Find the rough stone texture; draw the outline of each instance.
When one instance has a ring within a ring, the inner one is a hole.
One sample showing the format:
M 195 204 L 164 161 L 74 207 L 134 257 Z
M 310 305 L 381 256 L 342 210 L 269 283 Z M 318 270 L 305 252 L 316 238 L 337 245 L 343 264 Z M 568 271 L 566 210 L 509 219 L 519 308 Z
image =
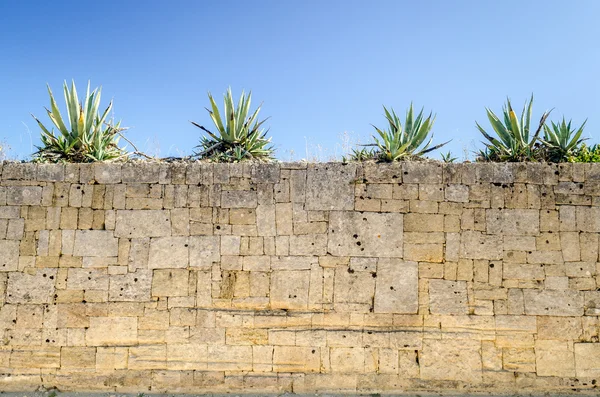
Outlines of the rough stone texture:
M 48 165 L 3 163 L 0 178 L 0 369 L 0 390 L 26 392 L 41 388 L 65 391 L 99 391 L 110 393 L 217 393 L 484 394 L 546 394 L 593 393 L 600 373 L 600 259 L 599 164 L 443 164 L 414 162 L 387 164 L 161 164 L 157 163 Z
M 329 216 L 328 249 L 329 253 L 335 256 L 402 257 L 403 247 L 403 219 L 401 214 L 385 213 L 365 213 L 345 211 L 332 211 Z

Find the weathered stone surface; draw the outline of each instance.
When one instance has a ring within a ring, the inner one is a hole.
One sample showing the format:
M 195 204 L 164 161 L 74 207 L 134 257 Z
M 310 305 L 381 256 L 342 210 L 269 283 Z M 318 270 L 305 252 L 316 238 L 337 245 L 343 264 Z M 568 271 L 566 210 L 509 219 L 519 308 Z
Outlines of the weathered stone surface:
M 171 296 L 188 296 L 188 289 L 189 271 L 184 269 L 159 269 L 153 271 L 152 286 L 152 296 L 160 297 Z
M 403 221 L 402 214 L 386 213 L 364 213 L 333 211 L 330 213 L 328 237 L 328 252 L 335 256 L 393 257 L 402 257 L 403 237 Z
M 427 339 L 423 341 L 423 349 L 420 353 L 420 357 L 419 361 L 421 370 L 421 375 L 422 379 L 431 380 L 441 380 L 462 381 L 476 384 L 482 382 L 482 364 L 480 352 L 480 344 L 478 341 L 462 340 L 431 340 Z
M 257 195 L 255 191 L 235 190 L 229 191 L 223 191 L 221 198 L 221 204 L 222 208 L 257 208 Z
M 78 290 L 100 290 L 104 291 L 108 290 L 109 284 L 109 278 L 105 269 L 70 268 L 68 271 L 67 284 L 67 289 Z
M 547 376 L 572 377 L 576 376 L 574 351 L 572 345 L 568 342 L 555 340 L 551 341 L 538 340 L 535 347 L 536 363 L 536 371 L 539 376 Z
M 87 346 L 129 346 L 137 344 L 137 317 L 90 317 L 90 325 L 85 334 L 85 342 Z
M 374 313 L 392 313 L 407 314 L 416 313 L 418 309 L 418 264 L 415 262 L 406 262 L 399 259 L 387 258 L 380 258 L 377 265 L 376 282 L 374 304 Z
M 27 205 L 31 206 L 40 205 L 42 196 L 42 187 L 34 186 L 8 186 L 6 189 L 6 203 L 9 205 Z
M 92 230 L 76 230 L 74 244 L 73 255 L 77 256 L 96 257 L 116 257 L 118 254 L 118 239 L 114 237 L 112 231 Z
M 532 235 L 538 235 L 540 227 L 539 223 L 540 217 L 538 210 L 528 209 L 504 209 L 500 210 L 494 209 L 487 209 L 486 214 L 487 234 L 501 234 L 513 236 Z
M 271 277 L 270 307 L 274 309 L 307 309 L 308 301 L 308 291 L 310 275 L 310 271 L 273 271 Z
M 7 295 L 6 302 L 11 303 L 34 304 L 46 304 L 52 302 L 55 289 L 54 286 L 57 273 L 57 269 L 37 269 L 33 274 L 21 273 L 18 272 L 12 273 L 8 279 L 7 290 Z
M 600 343 L 574 343 L 575 361 L 575 372 L 577 377 L 595 378 L 600 376 Z
M 474 231 L 464 231 L 461 235 L 460 256 L 469 259 L 482 259 L 495 260 L 502 259 L 503 255 L 502 248 L 502 238 L 494 235 L 487 235 Z
M 451 281 L 434 279 L 429 281 L 430 310 L 432 314 L 452 314 L 459 315 L 468 313 L 467 296 L 467 283 L 464 281 Z
M 189 238 L 189 256 L 190 260 L 189 265 L 193 268 L 197 268 L 198 270 L 211 268 L 214 262 L 220 262 L 220 236 L 193 236 Z
M 334 287 L 334 302 L 339 303 L 357 303 L 371 305 L 374 298 L 375 279 L 371 272 L 357 272 L 350 267 L 348 268 L 339 268 L 335 270 Z
M 157 210 L 118 210 L 116 218 L 115 237 L 137 238 L 170 236 L 171 232 L 171 223 L 169 211 Z
M 110 277 L 109 296 L 108 294 L 109 301 L 122 301 L 139 302 L 150 301 L 151 297 L 152 271 L 139 269 L 134 272 L 121 275 L 114 275 Z
M 583 294 L 578 291 L 568 290 L 538 290 L 526 289 L 524 292 L 525 313 L 529 315 L 550 316 L 579 316 L 583 315 Z
M 169 268 L 186 268 L 189 264 L 189 242 L 188 237 L 159 237 L 155 238 L 151 238 L 150 243 L 148 266 L 150 269 Z
M 275 346 L 273 353 L 273 370 L 276 372 L 319 372 L 320 368 L 320 354 L 319 349 L 314 349 L 309 347 L 291 346 Z
M 16 271 L 18 267 L 19 259 L 19 241 L 0 240 L 0 272 Z
M 307 170 L 306 189 L 306 210 L 350 210 L 354 209 L 354 183 L 356 176 L 356 165 L 352 164 L 330 163 L 324 164 L 310 164 Z

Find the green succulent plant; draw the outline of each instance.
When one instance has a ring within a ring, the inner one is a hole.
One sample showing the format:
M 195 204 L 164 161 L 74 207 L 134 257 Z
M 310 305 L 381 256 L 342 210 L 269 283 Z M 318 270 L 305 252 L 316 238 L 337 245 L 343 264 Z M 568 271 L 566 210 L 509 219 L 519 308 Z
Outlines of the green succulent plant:
M 390 111 L 384 106 L 385 117 L 388 122 L 388 129 L 381 129 L 373 125 L 379 137 L 373 136 L 376 143 L 364 146 L 376 146 L 379 159 L 389 162 L 414 157 L 419 157 L 443 146 L 450 141 L 430 147 L 433 137 L 430 133 L 436 118 L 430 113 L 428 117 L 424 119 L 423 109 L 414 117 L 413 107 L 412 102 L 406 114 L 404 125 L 393 109 Z M 429 140 L 424 144 L 424 143 L 429 136 Z
M 449 151 L 446 153 L 441 153 L 442 161 L 445 163 L 452 163 L 456 161 L 457 159 L 457 157 L 453 157 L 453 154 Z
M 537 149 L 536 142 L 550 112 L 544 112 L 541 118 L 538 126 L 533 133 L 531 129 L 531 119 L 533 100 L 533 94 L 530 100 L 526 102 L 519 121 L 508 98 L 503 110 L 503 121 L 500 120 L 492 110 L 486 108 L 487 116 L 494 131 L 497 137 L 495 137 L 485 131 L 477 121 L 476 126 L 483 135 L 489 142 L 483 144 L 487 147 L 479 153 L 479 159 L 487 161 L 533 161 L 537 160 Z
M 596 144 L 589 147 L 583 142 L 579 147 L 573 150 L 568 156 L 567 161 L 571 162 L 584 163 L 600 163 L 600 145 Z
M 568 124 L 563 116 L 562 122 L 557 123 L 551 122 L 551 126 L 544 124 L 544 136 L 540 139 L 547 154 L 546 156 L 548 161 L 559 162 L 566 161 L 572 154 L 582 143 L 586 138 L 581 138 L 587 120 L 585 120 L 579 128 L 571 128 L 572 123 L 570 119 Z
M 110 121 L 106 121 L 108 115 L 112 108 L 112 100 L 102 114 L 98 112 L 101 96 L 101 88 L 97 88 L 90 92 L 90 84 L 88 84 L 83 106 L 79 101 L 76 88 L 72 81 L 70 90 L 65 80 L 63 87 L 67 111 L 67 122 L 63 119 L 52 92 L 49 86 L 47 87 L 50 98 L 50 110 L 46 108 L 47 113 L 54 126 L 59 130 L 55 136 L 54 128 L 49 129 L 32 114 L 41 129 L 41 140 L 42 144 L 34 154 L 35 161 L 44 162 L 87 162 L 117 160 L 128 157 L 128 153 L 117 145 L 124 129 L 120 127 L 120 122 L 114 124 Z
M 273 159 L 273 149 L 270 145 L 270 138 L 266 138 L 267 131 L 261 128 L 266 119 L 258 122 L 258 116 L 261 106 L 250 114 L 251 92 L 246 96 L 243 91 L 236 108 L 232 95 L 230 87 L 224 96 L 224 118 L 222 118 L 215 100 L 209 92 L 208 96 L 211 104 L 211 109 L 206 108 L 218 132 L 216 134 L 196 122 L 191 123 L 208 134 L 208 136 L 203 136 L 198 147 L 199 151 L 194 155 L 200 158 L 205 158 L 220 162 L 236 162 L 247 160 L 269 161 Z

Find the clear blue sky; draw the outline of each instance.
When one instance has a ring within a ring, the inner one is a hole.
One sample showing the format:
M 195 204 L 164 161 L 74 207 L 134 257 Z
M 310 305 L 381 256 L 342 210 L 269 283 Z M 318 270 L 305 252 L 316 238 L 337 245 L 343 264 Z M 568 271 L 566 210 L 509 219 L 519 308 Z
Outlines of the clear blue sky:
M 484 106 L 500 111 L 507 95 L 520 108 L 531 93 L 535 93 L 534 115 L 537 120 L 544 109 L 555 108 L 552 119 L 565 115 L 578 123 L 589 117 L 587 135 L 600 142 L 600 0 L 483 0 L 357 1 L 352 0 L 250 1 L 107 0 L 101 1 L 0 1 L 0 139 L 12 146 L 11 157 L 27 158 L 39 140 L 39 130 L 29 113 L 48 121 L 43 107 L 48 105 L 46 82 L 59 94 L 63 80 L 73 79 L 82 91 L 90 78 L 92 86 L 103 85 L 103 106 L 114 97 L 114 116 L 131 128 L 126 135 L 142 150 L 163 156 L 191 153 L 202 132 L 187 121 L 193 120 L 210 127 L 211 122 L 204 107 L 208 105 L 207 90 L 220 98 L 229 85 L 237 96 L 242 89 L 252 90 L 254 103 L 264 102 L 261 114 L 269 117 L 270 134 L 281 159 L 315 157 L 326 160 L 332 155 L 341 153 L 341 134 L 347 132 L 353 142 L 369 143 L 373 130 L 370 124 L 385 125 L 382 104 L 403 113 L 410 102 L 438 114 L 434 130 L 435 141 L 454 139 L 448 147 L 462 159 L 463 147 L 470 151 L 481 146 L 474 120 L 486 123 Z

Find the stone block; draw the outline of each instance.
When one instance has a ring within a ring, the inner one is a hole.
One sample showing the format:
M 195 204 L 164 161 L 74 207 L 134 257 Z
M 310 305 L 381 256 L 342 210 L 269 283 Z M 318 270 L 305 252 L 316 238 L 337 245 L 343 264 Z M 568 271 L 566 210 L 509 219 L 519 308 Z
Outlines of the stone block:
M 320 371 L 320 350 L 316 348 L 296 346 L 274 346 L 273 355 L 273 372 L 300 372 L 307 373 Z
M 170 236 L 171 232 L 171 221 L 169 211 L 159 210 L 117 210 L 114 237 L 138 238 L 159 237 Z
M 131 346 L 137 344 L 137 317 L 89 317 L 90 325 L 85 334 L 85 341 L 87 346 Z
M 0 256 L 0 272 L 4 272 L 15 271 L 18 269 L 19 257 L 19 241 L 4 240 L 0 240 L 0 253 L 2 253 Z
M 142 162 L 137 162 L 135 163 L 127 163 L 122 165 L 121 169 L 122 179 L 123 183 L 159 183 L 160 168 L 161 164 L 160 163 Z
M 380 258 L 377 265 L 375 294 L 374 303 L 374 313 L 391 313 L 408 314 L 417 313 L 418 307 L 418 264 L 415 262 L 409 262 L 393 258 Z
M 36 186 L 8 186 L 6 189 L 6 203 L 9 205 L 18 205 L 37 206 L 41 204 L 42 194 L 42 187 Z
M 309 282 L 310 278 L 310 271 L 273 271 L 271 275 L 270 305 L 272 309 L 294 309 L 298 310 L 307 309 L 308 303 Z
M 365 369 L 365 350 L 361 347 L 334 347 L 330 349 L 330 357 L 331 373 L 364 373 Z
M 571 343 L 559 340 L 538 340 L 535 345 L 536 367 L 537 376 L 576 377 L 575 368 L 575 359 L 573 346 Z
M 179 268 L 186 268 L 189 264 L 189 244 L 188 237 L 157 237 L 150 239 L 150 245 L 148 263 L 148 268 L 153 269 L 163 269 L 168 268 L 172 269 Z
M 75 290 L 108 290 L 109 284 L 109 278 L 106 269 L 96 269 L 74 268 L 69 268 L 67 280 L 67 288 Z
M 333 256 L 386 257 L 402 257 L 403 237 L 403 219 L 402 214 L 394 213 L 365 213 L 333 211 L 330 215 L 328 238 L 328 252 Z
M 306 200 L 305 209 L 310 210 L 354 210 L 354 184 L 356 176 L 356 164 L 328 163 L 323 164 L 310 164 L 307 170 L 306 185 Z
M 542 290 L 524 289 L 524 296 L 525 313 L 528 315 L 549 316 L 579 316 L 583 315 L 584 309 L 583 305 L 584 301 L 582 292 L 570 290 Z
M 374 298 L 375 279 L 370 272 L 358 272 L 349 267 L 347 268 L 340 268 L 335 269 L 334 286 L 334 303 L 357 303 L 371 305 Z
M 214 345 L 208 345 L 208 370 L 215 371 L 252 371 L 252 346 L 236 346 L 224 345 L 220 346 Z
M 431 163 L 413 162 L 407 161 L 402 164 L 403 173 L 402 178 L 402 183 L 438 184 L 442 183 L 443 168 L 441 163 Z
M 257 200 L 257 195 L 256 191 L 244 190 L 229 190 L 221 192 L 221 208 L 256 208 L 258 203 Z
M 95 369 L 96 363 L 96 349 L 92 347 L 71 347 L 63 346 L 61 349 L 61 369 Z
M 75 256 L 96 257 L 116 257 L 118 254 L 118 239 L 114 237 L 112 231 L 96 230 L 76 230 L 75 235 L 73 255 Z
M 575 361 L 575 372 L 577 377 L 595 378 L 600 376 L 600 343 L 574 343 Z
M 533 209 L 504 209 L 500 210 L 494 209 L 488 209 L 486 212 L 486 229 L 488 234 L 500 234 L 514 236 L 534 236 L 540 233 L 540 219 L 539 210 Z
M 480 351 L 481 345 L 479 341 L 463 340 L 443 340 L 425 339 L 423 342 L 423 350 L 419 353 L 420 373 L 422 379 L 440 381 L 440 380 L 461 381 L 476 384 L 481 383 L 482 379 L 482 363 Z
M 480 259 L 497 260 L 503 258 L 502 239 L 500 236 L 483 234 L 476 231 L 468 231 L 468 230 L 461 233 L 461 243 L 459 253 L 462 258 L 473 259 Z
M 11 274 L 8 280 L 7 289 L 7 294 L 6 303 L 35 304 L 47 304 L 52 303 L 53 296 L 55 292 L 55 286 L 57 269 L 37 269 L 32 274 L 16 272 Z
M 167 346 L 167 368 L 170 370 L 206 370 L 207 368 L 209 359 L 208 354 L 208 347 L 204 344 L 172 344 Z
M 191 236 L 189 239 L 189 266 L 198 270 L 210 270 L 214 262 L 219 262 L 221 258 L 220 247 L 220 236 Z
M 432 314 L 453 314 L 457 315 L 462 314 L 468 314 L 467 283 L 464 281 L 456 281 L 432 279 L 429 282 L 430 310 Z
M 189 271 L 184 269 L 158 269 L 154 271 L 152 281 L 152 296 L 156 297 L 179 296 L 188 296 Z
M 114 275 L 110 276 L 109 297 L 109 301 L 122 301 L 139 302 L 150 301 L 151 297 L 152 270 L 145 270 L 139 269 L 134 272 L 120 275 Z

